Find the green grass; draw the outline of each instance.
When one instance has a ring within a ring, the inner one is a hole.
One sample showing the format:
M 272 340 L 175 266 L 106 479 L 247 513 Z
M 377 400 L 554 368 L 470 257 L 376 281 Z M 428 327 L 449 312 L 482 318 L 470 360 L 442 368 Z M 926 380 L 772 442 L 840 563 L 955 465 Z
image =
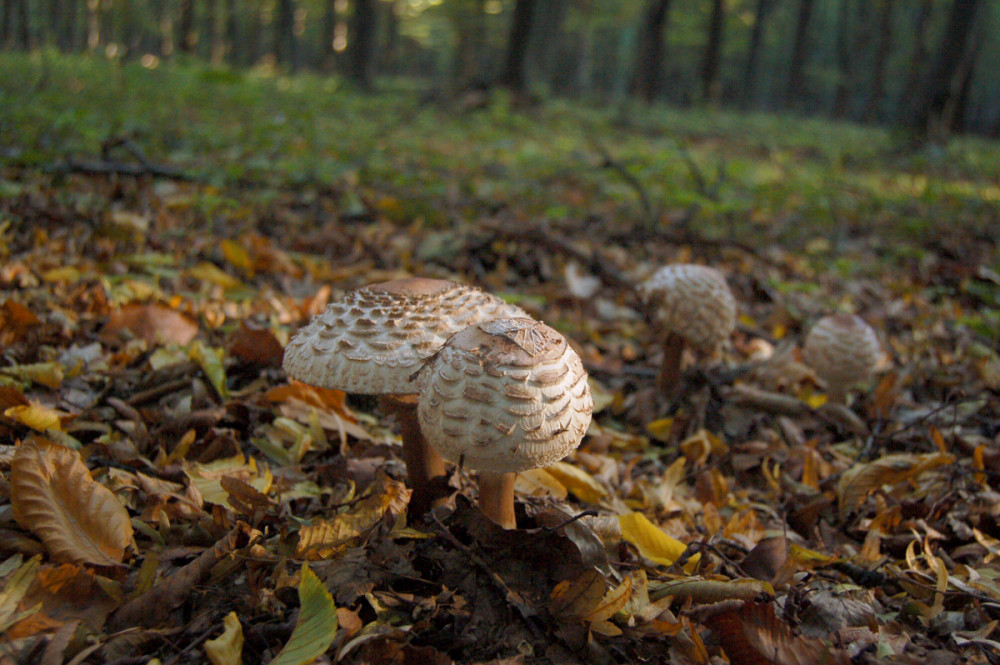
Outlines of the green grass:
M 669 215 L 699 205 L 695 225 L 706 237 L 734 236 L 747 243 L 779 242 L 798 248 L 820 237 L 847 238 L 879 234 L 889 254 L 906 257 L 942 228 L 975 236 L 988 233 L 1000 217 L 1000 150 L 996 143 L 960 137 L 944 148 L 902 153 L 887 130 L 787 115 L 646 107 L 601 108 L 558 99 L 530 109 L 514 108 L 501 93 L 487 109 L 463 113 L 450 103 L 427 103 L 412 82 L 383 82 L 377 94 L 361 96 L 336 78 L 307 74 L 286 77 L 263 69 L 234 72 L 199 64 L 161 63 L 154 69 L 92 57 L 70 57 L 46 53 L 0 55 L 0 143 L 4 163 L 43 168 L 67 156 L 94 157 L 107 137 L 127 135 L 155 162 L 181 167 L 223 188 L 246 179 L 294 187 L 331 186 L 343 194 L 342 207 L 356 205 L 358 192 L 369 194 L 385 215 L 403 222 L 421 218 L 433 226 L 450 220 L 475 219 L 502 208 L 542 222 L 596 216 L 627 225 L 643 216 L 636 188 L 615 172 L 601 168 L 600 145 L 642 186 L 662 226 Z M 239 205 L 239 198 L 220 198 L 219 207 Z

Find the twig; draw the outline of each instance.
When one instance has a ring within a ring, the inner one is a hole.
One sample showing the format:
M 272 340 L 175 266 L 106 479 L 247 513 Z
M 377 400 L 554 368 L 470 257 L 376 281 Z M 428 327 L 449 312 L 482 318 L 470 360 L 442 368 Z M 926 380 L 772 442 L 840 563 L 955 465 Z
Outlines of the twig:
M 650 226 L 657 216 L 644 186 L 621 162 L 613 158 L 610 153 L 595 136 L 589 135 L 588 140 L 595 151 L 599 153 L 601 157 L 600 168 L 610 169 L 635 191 L 639 199 L 643 212 L 644 218 L 647 222 L 646 226 Z

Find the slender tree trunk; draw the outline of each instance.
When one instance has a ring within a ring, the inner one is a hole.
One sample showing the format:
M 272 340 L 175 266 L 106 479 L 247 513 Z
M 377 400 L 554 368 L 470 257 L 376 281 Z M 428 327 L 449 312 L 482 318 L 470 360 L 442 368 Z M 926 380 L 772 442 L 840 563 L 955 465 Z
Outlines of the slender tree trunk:
M 702 95 L 705 100 L 714 104 L 719 101 L 721 90 L 719 76 L 725 9 L 725 0 L 713 0 L 713 6 L 708 31 L 708 38 L 702 70 Z
M 529 51 L 528 60 L 532 63 L 534 71 L 538 74 L 537 79 L 551 81 L 553 77 L 566 74 L 558 70 L 555 63 L 564 35 L 562 26 L 570 4 L 568 0 L 548 0 L 538 5 L 531 39 L 529 41 Z
M 295 9 L 294 0 L 278 0 L 276 7 L 276 19 L 274 23 L 274 51 L 276 62 L 290 66 L 294 70 L 294 20 Z
M 214 64 L 221 64 L 224 53 L 222 37 L 219 24 L 219 0 L 205 0 L 206 14 L 204 19 L 205 25 L 204 33 L 207 37 L 208 45 L 208 54 L 210 61 Z
M 223 42 L 223 46 L 225 53 L 225 59 L 232 64 L 242 64 L 241 54 L 237 50 L 237 45 L 241 42 L 239 32 L 239 20 L 237 4 L 237 0 L 226 0 L 225 5 L 226 18 L 225 19 L 225 28 Z
M 86 31 L 87 37 L 86 39 L 87 49 L 92 51 L 97 49 L 100 45 L 101 23 L 99 0 L 87 0 L 87 22 Z
M 15 29 L 14 31 L 17 42 L 22 49 L 26 51 L 30 50 L 33 46 L 30 25 L 30 9 L 28 5 L 28 0 L 15 0 Z
M 980 39 L 974 34 L 967 46 L 961 62 L 953 80 L 953 95 L 942 114 L 942 124 L 948 128 L 951 133 L 961 133 L 965 128 L 965 119 L 967 115 L 969 96 L 980 45 Z
M 653 102 L 660 94 L 662 87 L 662 72 L 664 57 L 664 30 L 668 19 L 671 0 L 651 0 L 645 9 L 643 26 L 639 37 L 632 91 L 647 103 Z
M 893 0 L 883 0 L 879 17 L 879 38 L 872 70 L 872 78 L 870 88 L 870 96 L 864 110 L 863 115 L 864 120 L 868 122 L 874 121 L 879 114 L 885 90 L 885 81 L 886 69 L 892 45 L 892 28 Z
M 946 26 L 939 45 L 934 68 L 926 79 L 920 95 L 911 110 L 906 124 L 920 142 L 933 137 L 943 139 L 947 137 L 948 128 L 942 125 L 943 115 L 949 102 L 954 98 L 953 81 L 960 68 L 972 32 L 973 20 L 981 0 L 954 0 L 950 10 Z
M 360 87 L 365 90 L 372 88 L 374 77 L 374 58 L 376 42 L 377 16 L 374 0 L 354 0 L 354 16 L 351 25 L 351 36 L 348 42 L 349 56 L 349 77 Z
M 797 20 L 785 97 L 787 105 L 798 105 L 805 95 L 804 69 L 808 50 L 807 46 L 809 25 L 813 8 L 814 0 L 801 0 Z
M 194 0 L 181 0 L 180 5 L 180 14 L 178 26 L 179 35 L 178 46 L 181 52 L 187 54 L 192 53 L 197 41 L 197 36 L 194 29 Z
M 386 71 L 393 74 L 398 74 L 399 24 L 399 11 L 398 2 L 382 3 L 385 41 L 381 52 L 381 57 L 378 71 Z
M 336 0 L 324 0 L 323 7 L 323 15 L 321 25 L 321 46 L 320 50 L 321 66 L 324 71 L 332 71 L 335 57 L 334 44 L 335 30 L 337 22 L 336 4 Z
M 843 118 L 847 115 L 852 81 L 851 35 L 852 23 L 850 19 L 852 0 L 840 0 L 838 11 L 836 49 L 836 56 L 838 73 L 831 115 L 836 118 Z
M 927 27 L 933 7 L 933 0 L 922 0 L 916 18 L 913 31 L 914 50 L 909 63 L 909 68 L 906 82 L 898 108 L 897 115 L 905 117 L 919 93 L 921 77 L 928 57 L 926 38 Z
M 523 92 L 526 87 L 525 64 L 528 42 L 530 35 L 537 0 L 516 0 L 504 64 L 499 83 L 507 87 L 516 93 Z
M 481 69 L 482 52 L 486 42 L 487 34 L 485 19 L 485 0 L 472 0 L 455 5 L 452 10 L 451 17 L 458 36 L 458 41 L 455 51 L 454 76 L 455 82 L 459 88 L 468 86 L 484 75 Z
M 755 90 L 760 48 L 763 39 L 765 23 L 770 9 L 771 0 L 758 0 L 744 69 L 743 84 L 741 99 L 741 107 L 745 109 L 749 108 L 753 100 Z

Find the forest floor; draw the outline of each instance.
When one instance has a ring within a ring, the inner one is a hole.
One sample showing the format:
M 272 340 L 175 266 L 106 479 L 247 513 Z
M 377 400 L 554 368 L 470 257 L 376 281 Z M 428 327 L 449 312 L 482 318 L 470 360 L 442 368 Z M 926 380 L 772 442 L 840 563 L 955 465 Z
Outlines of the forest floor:
M 1000 663 L 1000 250 L 1000 145 L 965 138 L 912 153 L 883 130 L 794 117 L 624 106 L 612 109 L 557 99 L 523 107 L 499 92 L 489 99 L 431 93 L 399 82 L 362 97 L 334 79 L 37 55 L 0 58 L 0 663 L 260 663 L 753 663 Z M 300 326 L 346 289 L 411 274 L 467 281 L 516 303 L 572 339 L 590 373 L 596 408 L 589 434 L 564 463 L 519 478 L 516 531 L 502 531 L 475 509 L 476 477 L 454 470 L 448 500 L 428 517 L 407 523 L 405 475 L 396 423 L 371 400 L 290 382 L 280 368 L 283 346 Z M 662 264 L 703 262 L 724 272 L 740 306 L 738 328 L 716 362 L 690 365 L 677 398 L 658 395 L 652 384 L 663 351 L 633 288 Z M 875 379 L 855 389 L 848 409 L 832 407 L 797 349 L 812 323 L 834 310 L 857 313 L 876 329 L 885 353 Z

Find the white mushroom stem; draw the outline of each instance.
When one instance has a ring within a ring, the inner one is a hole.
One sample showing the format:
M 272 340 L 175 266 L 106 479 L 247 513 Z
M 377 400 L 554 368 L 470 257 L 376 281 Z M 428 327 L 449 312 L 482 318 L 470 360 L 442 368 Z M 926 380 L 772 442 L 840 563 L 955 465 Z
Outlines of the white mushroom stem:
M 684 337 L 676 333 L 672 332 L 667 335 L 664 345 L 664 356 L 657 380 L 658 387 L 662 393 L 672 393 L 681 379 L 681 364 L 683 352 L 686 343 Z
M 516 477 L 516 473 L 493 473 L 482 471 L 479 474 L 479 508 L 483 514 L 504 529 L 516 529 L 516 521 L 514 509 L 514 486 Z
M 395 413 L 400 423 L 404 462 L 407 470 L 408 483 L 412 491 L 408 511 L 411 517 L 417 517 L 427 512 L 435 498 L 432 486 L 434 479 L 446 476 L 445 462 L 439 453 L 427 443 L 422 433 L 417 416 L 417 403 L 413 396 L 389 396 L 383 400 L 384 407 Z

